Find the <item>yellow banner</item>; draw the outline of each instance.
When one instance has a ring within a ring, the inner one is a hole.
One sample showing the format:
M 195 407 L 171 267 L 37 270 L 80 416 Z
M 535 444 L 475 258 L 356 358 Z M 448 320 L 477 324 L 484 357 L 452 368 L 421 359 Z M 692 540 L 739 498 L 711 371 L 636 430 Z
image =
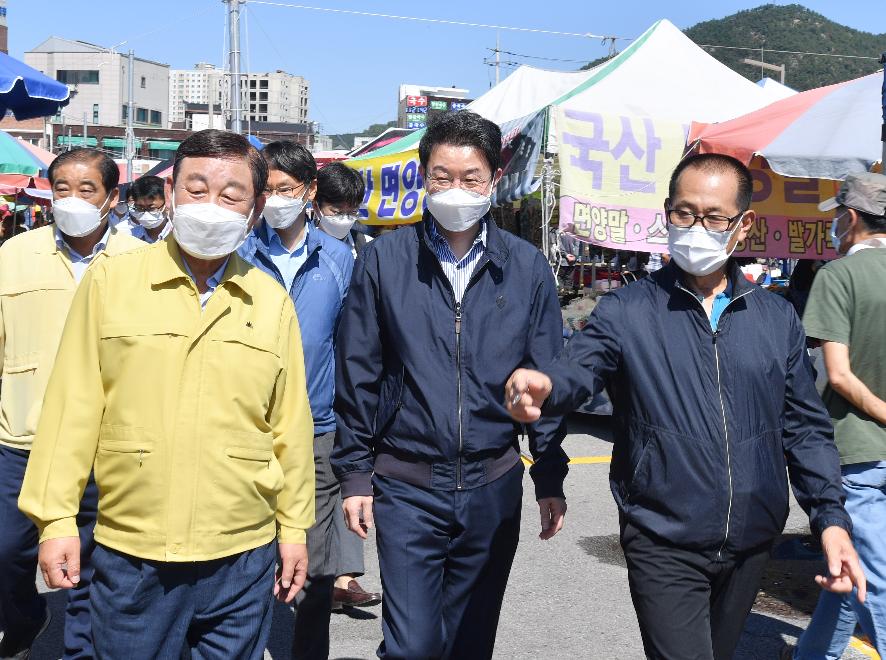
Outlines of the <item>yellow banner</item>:
M 418 170 L 419 164 L 418 149 L 374 158 L 347 161 L 344 164 L 360 173 L 365 183 L 364 199 L 359 212 L 363 223 L 369 225 L 393 225 L 414 223 L 421 219 L 425 193 L 423 180 Z

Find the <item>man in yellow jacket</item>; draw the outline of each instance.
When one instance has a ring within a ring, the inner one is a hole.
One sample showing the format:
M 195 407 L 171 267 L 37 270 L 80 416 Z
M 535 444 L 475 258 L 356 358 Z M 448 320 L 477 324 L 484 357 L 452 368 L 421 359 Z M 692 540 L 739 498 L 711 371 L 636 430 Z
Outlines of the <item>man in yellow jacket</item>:
M 37 527 L 16 507 L 47 384 L 72 299 L 80 279 L 111 256 L 144 245 L 129 235 L 118 234 L 109 227 L 108 211 L 116 202 L 119 170 L 111 158 L 93 149 L 76 149 L 59 155 L 48 169 L 53 191 L 56 224 L 16 235 L 0 247 L 0 368 L 2 372 L 2 392 L 0 396 L 0 562 L 0 631 L 6 632 L 0 645 L 0 659 L 26 655 L 36 636 L 48 624 L 48 612 L 35 587 L 38 537 Z M 84 564 L 79 588 L 70 592 L 65 625 L 65 658 L 92 657 L 88 602 L 89 569 L 87 565 L 98 493 L 92 480 L 85 491 L 78 521 L 84 547 Z
M 92 465 L 100 494 L 90 597 L 95 652 L 101 658 L 151 656 L 178 659 L 185 644 L 195 657 L 262 658 L 271 623 L 271 593 L 289 603 L 303 584 L 308 564 L 304 531 L 312 525 L 314 508 L 313 437 L 298 323 L 290 297 L 274 280 L 242 260 L 234 253 L 261 212 L 268 166 L 243 136 L 209 129 L 190 136 L 179 148 L 165 194 L 173 215 L 173 238 L 106 261 L 86 274 L 71 306 L 18 505 L 40 528 L 40 567 L 49 586 L 71 588 L 79 579 L 79 543 L 74 522 L 78 499 Z M 280 564 L 275 583 L 275 548 L 279 550 Z

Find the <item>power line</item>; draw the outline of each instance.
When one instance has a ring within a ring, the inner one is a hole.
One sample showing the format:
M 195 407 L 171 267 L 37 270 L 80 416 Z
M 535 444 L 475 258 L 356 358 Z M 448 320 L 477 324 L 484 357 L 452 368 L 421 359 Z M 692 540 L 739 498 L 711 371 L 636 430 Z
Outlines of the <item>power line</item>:
M 595 38 L 607 40 L 632 40 L 627 37 L 622 37 L 550 30 L 469 22 L 453 20 L 387 14 L 354 10 L 329 8 L 279 2 L 273 2 L 266 0 L 246 0 L 250 4 L 263 5 L 319 11 L 330 13 L 344 14 L 401 20 L 479 28 L 543 34 L 589 38 Z
M 763 52 L 783 54 L 792 54 L 844 58 L 878 60 L 878 57 L 864 56 L 845 54 L 824 53 L 818 52 L 811 52 L 784 50 L 780 50 L 758 47 L 742 47 L 718 45 L 706 44 L 696 44 L 703 48 L 743 50 L 755 52 Z
M 504 50 L 498 50 L 498 52 L 515 57 L 520 57 L 524 58 L 556 62 L 577 63 L 587 63 L 589 60 L 584 60 L 568 59 L 548 57 L 543 56 L 527 55 Z M 494 53 L 497 49 L 490 48 L 486 48 Z

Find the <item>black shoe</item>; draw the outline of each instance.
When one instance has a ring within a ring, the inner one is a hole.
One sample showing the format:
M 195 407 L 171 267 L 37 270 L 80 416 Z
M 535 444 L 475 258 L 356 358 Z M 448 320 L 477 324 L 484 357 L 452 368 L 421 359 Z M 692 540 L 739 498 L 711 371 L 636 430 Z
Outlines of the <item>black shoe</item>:
M 29 631 L 11 636 L 9 632 L 5 633 L 0 644 L 0 660 L 28 660 L 31 656 L 31 648 L 38 637 L 44 633 L 49 627 L 51 620 L 51 612 L 48 605 L 45 610 L 45 617 L 42 622 L 33 626 Z

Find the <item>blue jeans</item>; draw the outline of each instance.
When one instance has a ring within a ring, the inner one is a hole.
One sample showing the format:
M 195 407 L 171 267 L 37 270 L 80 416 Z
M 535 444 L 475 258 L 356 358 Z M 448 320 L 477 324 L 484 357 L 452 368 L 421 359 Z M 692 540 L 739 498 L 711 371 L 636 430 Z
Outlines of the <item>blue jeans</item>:
M 165 660 L 180 660 L 183 647 L 188 646 L 192 658 L 226 660 L 262 660 L 270 631 L 276 552 L 276 543 L 272 543 L 218 560 L 179 563 L 145 560 L 127 555 L 97 544 L 92 557 L 94 572 L 90 593 L 90 605 L 96 658 L 114 660 L 121 658 L 153 658 Z
M 886 658 L 886 460 L 878 463 L 866 463 L 842 466 L 843 486 L 846 493 L 846 509 L 853 521 L 853 541 L 867 580 L 867 594 L 865 604 L 858 603 L 855 594 L 841 595 L 823 591 L 807 630 L 801 635 L 794 657 L 798 660 L 837 660 L 842 656 L 858 623 L 881 657 Z

